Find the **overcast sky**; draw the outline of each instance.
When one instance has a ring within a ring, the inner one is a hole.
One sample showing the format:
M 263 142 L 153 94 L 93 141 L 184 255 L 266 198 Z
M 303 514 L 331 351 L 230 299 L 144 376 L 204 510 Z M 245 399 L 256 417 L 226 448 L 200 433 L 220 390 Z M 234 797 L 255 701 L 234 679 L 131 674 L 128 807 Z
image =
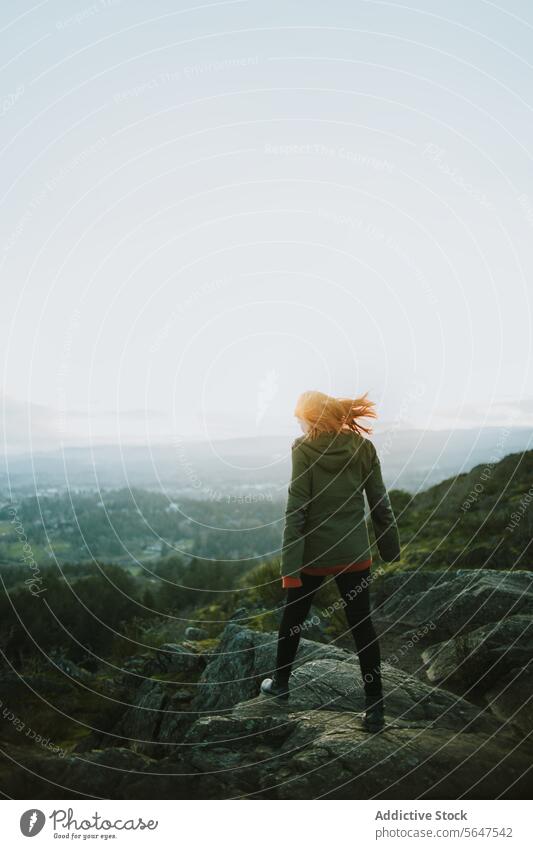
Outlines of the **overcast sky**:
M 532 308 L 533 175 L 531 142 L 533 95 L 533 10 L 528 2 L 429 0 L 408 6 L 397 2 L 240 0 L 218 3 L 56 0 L 24 2 L 2 5 L 0 32 L 2 48 L 0 256 L 2 283 L 0 342 L 6 448 L 65 441 L 213 438 L 295 432 L 292 415 L 297 394 L 312 387 L 343 396 L 369 391 L 384 421 L 429 428 L 533 423 Z

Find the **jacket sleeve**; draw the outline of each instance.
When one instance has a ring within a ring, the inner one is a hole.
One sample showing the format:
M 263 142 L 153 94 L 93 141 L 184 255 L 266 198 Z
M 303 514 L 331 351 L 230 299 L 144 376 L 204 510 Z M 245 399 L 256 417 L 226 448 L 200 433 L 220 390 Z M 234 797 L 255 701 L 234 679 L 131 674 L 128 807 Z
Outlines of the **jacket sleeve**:
M 287 500 L 281 554 L 281 576 L 299 578 L 299 571 L 302 567 L 305 541 L 305 526 L 308 509 L 311 498 L 311 471 L 306 462 L 304 454 L 299 447 L 299 443 L 297 439 L 292 446 L 292 468 Z
M 380 461 L 374 445 L 370 442 L 371 450 L 371 468 L 364 485 L 379 553 L 383 561 L 388 562 L 398 561 L 400 557 L 400 540 L 397 525 L 386 487 L 383 480 Z

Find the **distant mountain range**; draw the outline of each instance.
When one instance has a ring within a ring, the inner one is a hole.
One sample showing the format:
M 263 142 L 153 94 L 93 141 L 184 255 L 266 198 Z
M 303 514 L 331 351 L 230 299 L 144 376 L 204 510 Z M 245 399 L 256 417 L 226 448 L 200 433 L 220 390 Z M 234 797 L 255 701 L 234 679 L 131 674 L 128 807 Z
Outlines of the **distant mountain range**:
M 70 488 L 91 489 L 131 486 L 165 490 L 203 498 L 222 493 L 269 491 L 272 497 L 285 497 L 290 467 L 290 437 L 273 436 L 232 439 L 213 442 L 177 442 L 173 444 L 78 447 L 68 447 L 61 451 L 4 456 L 0 473 L 0 489 L 4 495 L 10 491 L 18 493 Z M 514 428 L 489 427 L 481 429 L 433 430 L 399 429 L 392 427 L 375 433 L 372 437 L 380 455 L 385 478 L 389 487 L 416 492 L 457 474 L 467 472 L 479 463 L 496 462 L 508 454 L 524 451 L 531 447 L 533 434 L 530 428 Z

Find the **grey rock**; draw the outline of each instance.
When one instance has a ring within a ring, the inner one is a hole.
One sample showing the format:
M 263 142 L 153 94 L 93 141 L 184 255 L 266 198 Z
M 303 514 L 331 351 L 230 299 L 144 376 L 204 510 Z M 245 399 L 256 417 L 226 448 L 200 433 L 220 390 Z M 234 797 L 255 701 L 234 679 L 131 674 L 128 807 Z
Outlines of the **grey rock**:
M 185 635 L 186 639 L 195 641 L 199 641 L 204 640 L 208 638 L 208 633 L 205 628 L 197 627 L 190 626 L 185 629 Z
M 462 730 L 469 732 L 483 730 L 488 732 L 497 729 L 498 723 L 484 711 L 469 702 L 443 690 L 429 686 L 415 677 L 386 663 L 382 663 L 382 673 L 386 712 L 396 718 L 410 722 L 424 721 L 427 725 L 436 724 L 442 728 Z M 291 680 L 290 710 L 327 710 L 360 712 L 364 710 L 364 693 L 358 669 L 353 662 L 339 662 L 325 659 L 307 662 L 296 671 Z
M 109 733 L 88 736 L 76 752 L 61 758 L 30 749 L 14 783 L 19 798 L 53 798 L 59 784 L 64 797 L 223 799 L 244 798 L 285 799 L 403 799 L 408 798 L 443 799 L 530 798 L 532 790 L 530 736 L 533 725 L 533 669 L 532 574 L 524 571 L 511 573 L 482 570 L 441 570 L 435 573 L 398 573 L 379 580 L 372 589 L 374 611 L 405 625 L 406 635 L 430 622 L 435 624 L 422 653 L 429 682 L 398 668 L 395 644 L 382 664 L 386 727 L 380 734 L 369 735 L 362 729 L 363 691 L 357 654 L 331 645 L 302 638 L 292 677 L 289 704 L 259 696 L 260 681 L 273 672 L 278 634 L 258 632 L 244 626 L 248 611 L 238 610 L 225 629 L 217 649 L 207 657 L 196 652 L 194 644 L 165 644 L 146 663 L 174 681 L 147 679 L 127 698 L 135 701 Z M 141 661 L 130 668 L 142 679 Z
M 530 798 L 532 787 L 530 744 L 520 726 L 500 719 L 512 707 L 499 688 L 486 710 L 419 679 L 390 664 L 383 663 L 386 725 L 381 734 L 367 734 L 362 727 L 363 698 L 358 662 L 355 653 L 302 639 L 291 683 L 291 697 L 288 704 L 257 695 L 262 677 L 273 669 L 277 634 L 254 632 L 231 621 L 225 629 L 217 652 L 202 674 L 197 697 L 191 702 L 193 689 L 148 679 L 137 692 L 137 704 L 126 713 L 120 725 L 128 749 L 91 750 L 62 758 L 29 755 L 28 768 L 15 784 L 20 798 L 54 798 L 54 781 L 60 784 L 63 797 L 94 795 L 106 798 L 230 799 L 243 798 L 280 799 L 445 799 Z M 523 724 L 530 721 L 524 713 Z
M 436 570 L 419 570 L 397 571 L 391 574 L 386 574 L 375 578 L 370 585 L 370 589 L 375 610 L 378 611 L 382 604 L 394 601 L 398 595 L 415 597 L 439 584 L 446 583 L 453 579 L 453 573 L 450 569 Z
M 275 666 L 277 634 L 257 632 L 234 623 L 230 622 L 224 630 L 218 649 L 205 669 L 199 682 L 198 693 L 194 701 L 194 708 L 201 712 L 211 713 L 227 710 L 239 702 L 252 698 L 257 695 L 261 680 L 271 674 Z M 332 645 L 323 645 L 302 638 L 294 668 L 312 658 L 328 658 L 342 660 L 354 660 L 354 656 L 348 652 Z
M 384 580 L 382 588 L 377 593 L 378 605 L 375 609 L 377 615 L 394 622 L 417 627 L 432 623 L 431 642 L 439 641 L 514 614 L 533 615 L 533 573 L 525 570 L 507 571 L 479 569 L 469 570 L 448 570 L 426 573 L 397 573 L 388 580 Z
M 258 632 L 230 623 L 224 631 L 218 654 L 204 671 L 193 706 L 197 712 L 226 714 L 238 704 L 257 697 L 261 680 L 271 674 L 274 667 L 277 635 Z M 362 711 L 364 707 L 364 693 L 358 660 L 355 654 L 333 646 L 301 640 L 290 684 L 290 710 Z M 443 727 L 468 730 L 494 730 L 498 725 L 495 719 L 479 708 L 443 690 L 431 686 L 409 674 L 386 663 L 382 663 L 382 673 L 387 709 L 394 715 L 409 721 L 437 722 Z M 272 705 L 272 701 L 266 698 L 267 704 Z
M 155 659 L 161 671 L 194 675 L 200 672 L 205 666 L 205 658 L 196 652 L 179 644 L 166 643 L 157 648 Z
M 246 620 L 250 618 L 250 613 L 247 607 L 241 607 L 234 611 L 232 615 L 230 616 L 230 620 L 234 620 L 238 622 L 241 620 Z
M 173 684 L 148 680 L 139 688 L 136 702 L 126 713 L 114 731 L 134 752 L 157 758 L 167 755 L 169 750 L 181 739 L 187 727 L 195 718 L 195 713 L 190 711 L 190 704 L 193 694 L 192 690 L 177 689 Z
M 428 677 L 431 682 L 454 688 L 474 689 L 478 692 L 483 692 L 493 685 L 498 678 L 508 672 L 510 668 L 525 665 L 533 658 L 533 621 L 529 616 L 515 615 L 496 623 L 483 626 L 427 648 L 422 654 L 422 658 L 428 665 L 426 671 Z
M 62 655 L 51 653 L 50 658 L 51 664 L 68 678 L 74 681 L 78 681 L 88 685 L 92 683 L 93 679 L 93 675 L 89 672 Z
M 533 661 L 524 666 L 512 669 L 498 680 L 494 687 L 485 694 L 485 698 L 490 709 L 498 719 L 505 723 L 511 723 L 525 737 L 530 736 L 533 730 Z
M 261 779 L 263 787 L 275 788 L 277 798 L 294 799 L 317 798 L 453 798 L 494 798 L 516 779 L 523 778 L 522 787 L 527 784 L 527 754 L 524 750 L 511 768 L 505 767 L 506 740 L 499 740 L 483 749 L 484 734 L 457 734 L 439 726 L 428 727 L 423 721 L 408 725 L 399 720 L 389 720 L 386 729 L 378 735 L 366 735 L 361 729 L 359 718 L 350 713 L 335 714 L 319 711 L 300 716 L 298 731 L 282 744 L 275 771 L 271 767 L 269 777 Z M 495 762 L 502 764 L 502 772 L 492 770 Z
M 433 724 L 422 718 L 408 720 L 388 715 L 385 730 L 374 736 L 362 731 L 361 716 L 352 711 L 304 710 L 282 707 L 268 699 L 257 698 L 238 705 L 226 716 L 210 716 L 197 720 L 187 734 L 186 741 L 191 744 L 158 764 L 162 772 L 168 769 L 168 779 L 161 777 L 160 792 L 175 794 L 182 775 L 194 773 L 187 798 L 358 799 L 450 798 L 481 799 L 507 796 L 506 787 L 511 793 L 523 794 L 532 788 L 528 772 L 530 761 L 525 743 L 518 746 L 510 763 L 508 758 L 509 748 L 517 743 L 504 735 L 490 737 L 484 732 L 459 733 L 439 724 Z M 140 781 L 137 793 L 149 785 Z

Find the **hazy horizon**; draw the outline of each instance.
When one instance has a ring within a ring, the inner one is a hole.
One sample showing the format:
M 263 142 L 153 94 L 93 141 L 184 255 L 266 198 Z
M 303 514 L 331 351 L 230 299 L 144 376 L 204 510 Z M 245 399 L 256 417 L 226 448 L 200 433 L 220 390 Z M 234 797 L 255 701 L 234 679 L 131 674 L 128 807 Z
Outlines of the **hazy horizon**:
M 288 419 L 284 427 L 268 432 L 238 432 L 234 434 L 225 434 L 212 438 L 205 435 L 162 432 L 149 438 L 144 433 L 122 429 L 121 434 L 95 434 L 95 419 L 86 422 L 91 426 L 92 434 L 64 430 L 64 419 L 55 411 L 40 408 L 37 416 L 24 415 L 24 405 L 16 404 L 12 415 L 4 399 L 3 410 L 3 439 L 2 452 L 7 455 L 19 455 L 59 451 L 63 449 L 99 447 L 122 445 L 126 447 L 171 446 L 177 442 L 208 445 L 212 442 L 225 442 L 233 440 L 253 440 L 286 439 L 288 445 L 291 439 L 301 434 L 301 430 L 295 421 Z M 498 429 L 502 431 L 533 429 L 533 400 L 529 403 L 503 405 L 499 415 L 497 410 L 493 410 L 493 419 L 482 424 L 466 417 L 450 428 L 445 417 L 440 420 L 435 419 L 431 428 L 419 426 L 415 423 L 410 424 L 402 419 L 366 421 L 374 428 L 371 437 L 390 430 L 399 431 L 441 432 Z M 138 416 L 131 416 L 134 421 Z

